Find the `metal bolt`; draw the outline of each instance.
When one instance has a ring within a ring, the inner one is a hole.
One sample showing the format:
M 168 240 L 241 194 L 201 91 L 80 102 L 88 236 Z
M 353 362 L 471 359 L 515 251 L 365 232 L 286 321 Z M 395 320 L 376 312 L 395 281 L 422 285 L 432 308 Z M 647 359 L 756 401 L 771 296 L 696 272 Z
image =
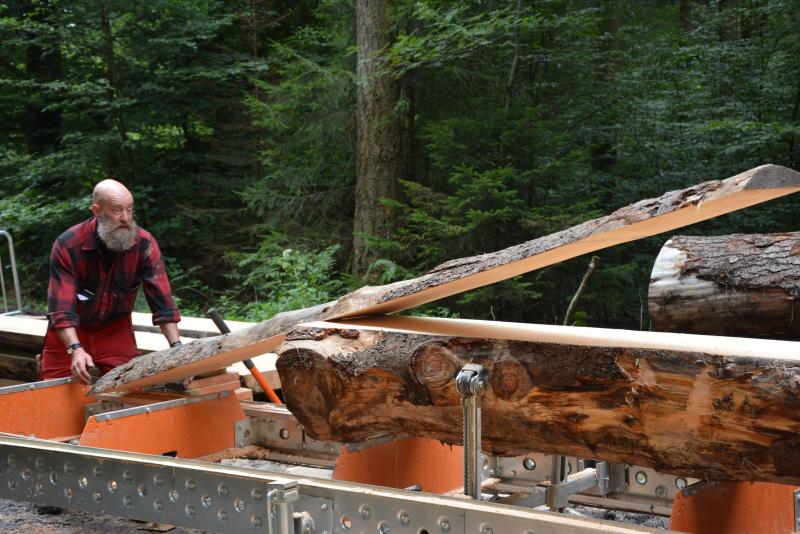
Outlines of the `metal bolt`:
M 74 493 L 72 489 L 73 488 L 66 487 L 68 488 L 65 488 L 63 493 L 65 498 L 69 500 L 72 499 Z
M 675 482 L 676 488 L 680 490 L 684 489 L 687 485 L 687 480 L 683 478 L 677 478 Z
M 95 478 L 102 478 L 103 476 L 103 471 L 102 467 L 98 466 L 97 466 L 93 469 L 92 473 Z
M 16 488 L 17 484 L 15 479 L 14 478 L 10 478 L 7 483 L 7 487 L 11 490 L 17 489 Z
M 379 534 L 390 534 L 391 530 L 388 524 L 384 521 L 380 523 L 379 522 L 379 526 L 378 530 Z
M 635 475 L 635 478 L 636 482 L 642 485 L 646 484 L 647 480 L 647 475 L 645 472 L 641 471 L 637 471 Z
M 144 484 L 140 484 L 137 488 L 137 492 L 139 496 L 143 498 L 148 494 L 148 490 L 147 488 Z
M 156 474 L 153 479 L 155 486 L 159 488 L 163 486 L 165 482 L 165 479 L 163 475 L 159 474 Z M 193 482 L 194 481 L 188 480 L 186 484 L 188 489 L 189 485 L 189 482 Z M 195 488 L 190 488 L 193 489 Z
M 23 480 L 28 481 L 32 478 L 32 473 L 29 469 L 25 468 L 20 472 L 20 474 Z
M 226 523 L 228 519 L 228 515 L 226 511 L 224 510 L 220 510 L 217 515 L 219 523 Z
M 667 488 L 662 485 L 660 485 L 656 487 L 655 493 L 657 497 L 662 498 L 666 497 L 667 492 Z
M 489 525 L 484 523 L 481 527 L 481 534 L 493 534 L 493 528 Z
M 290 436 L 289 430 L 285 428 L 281 428 L 279 432 L 279 436 L 283 439 L 285 440 L 289 438 Z
M 179 500 L 180 496 L 179 491 L 175 489 L 172 489 L 168 494 L 169 499 L 172 503 L 176 503 Z
M 439 521 L 439 525 L 440 529 L 444 532 L 446 532 L 450 531 L 451 525 L 448 519 L 446 518 L 441 518 Z
M 159 500 L 155 500 L 153 504 L 153 508 L 156 513 L 160 513 L 162 511 L 163 507 L 163 502 Z
M 78 486 L 82 489 L 86 489 L 88 485 L 88 478 L 84 476 L 83 476 L 79 478 L 78 482 Z
M 190 491 L 194 491 L 196 488 L 196 482 L 192 479 L 187 479 L 187 480 L 185 484 L 186 489 Z
M 401 511 L 398 515 L 398 519 L 401 525 L 406 526 L 410 523 L 411 519 L 411 514 L 406 511 Z
M 195 514 L 195 507 L 192 505 L 187 505 L 185 509 L 185 515 L 188 517 L 193 517 Z
M 512 470 L 508 472 L 510 477 L 515 477 L 517 474 L 516 470 Z
M 123 480 L 128 483 L 130 483 L 134 480 L 134 476 L 132 472 L 127 470 L 123 472 Z
M 206 508 L 212 507 L 211 506 L 213 502 L 212 499 L 210 495 L 204 494 L 201 498 L 201 504 Z
M 102 495 L 99 491 L 95 491 L 93 495 L 93 497 L 94 501 L 99 503 L 100 502 L 102 501 Z
M 244 513 L 242 512 L 246 509 L 246 505 L 245 502 L 241 499 L 236 499 L 234 503 L 234 508 L 237 513 Z
M 218 492 L 220 496 L 227 496 L 228 492 L 228 487 L 224 484 L 219 484 L 218 488 Z
M 59 480 L 59 476 L 57 472 L 54 471 L 50 473 L 49 480 L 51 484 L 56 485 L 58 484 Z
M 365 519 L 369 519 L 371 515 L 371 511 L 370 507 L 365 504 L 359 508 L 359 512 L 362 518 Z
M 253 489 L 251 493 L 251 497 L 256 501 L 261 501 L 263 498 L 263 492 L 260 490 L 256 488 L 257 489 Z
M 35 460 L 34 464 L 36 469 L 40 471 L 45 469 L 46 465 L 47 466 L 46 462 L 43 458 L 39 457 L 38 456 Z
M 328 505 L 327 503 L 323 503 L 321 506 L 321 510 L 323 511 L 327 511 L 328 507 Z
M 131 496 L 127 495 L 126 494 L 123 498 L 123 502 L 124 506 L 128 507 L 132 507 L 133 504 L 133 500 Z
M 259 516 L 255 515 L 254 514 L 251 518 L 251 524 L 256 527 L 260 527 L 262 524 L 262 520 Z
M 74 464 L 70 461 L 66 461 L 68 462 L 65 462 L 63 470 L 65 474 L 70 474 L 74 472 Z

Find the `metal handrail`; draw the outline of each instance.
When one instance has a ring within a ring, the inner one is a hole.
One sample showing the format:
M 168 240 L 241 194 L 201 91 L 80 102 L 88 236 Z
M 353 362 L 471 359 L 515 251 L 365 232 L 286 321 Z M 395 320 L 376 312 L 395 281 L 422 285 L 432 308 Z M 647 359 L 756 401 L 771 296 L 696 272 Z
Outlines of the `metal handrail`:
M 0 286 L 2 286 L 2 292 L 3 304 L 5 312 L 0 315 L 8 315 L 21 313 L 22 307 L 21 290 L 18 275 L 12 236 L 9 232 L 0 229 L 0 236 L 6 237 L 8 241 L 8 245 L 10 260 L 10 264 L 15 292 L 16 304 L 16 310 L 9 310 L 8 302 L 5 285 L 2 262 L 0 260 Z

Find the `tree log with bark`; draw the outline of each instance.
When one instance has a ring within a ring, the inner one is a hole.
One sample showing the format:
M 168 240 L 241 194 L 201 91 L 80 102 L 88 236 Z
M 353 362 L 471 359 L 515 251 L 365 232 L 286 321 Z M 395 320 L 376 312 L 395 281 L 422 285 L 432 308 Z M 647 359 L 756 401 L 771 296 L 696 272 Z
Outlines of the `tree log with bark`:
M 661 331 L 761 337 L 780 339 L 800 339 L 800 232 L 775 234 L 732 235 L 711 237 L 677 236 L 666 242 L 659 254 L 652 271 L 648 300 L 648 310 L 655 329 Z
M 462 412 L 455 382 L 458 371 L 467 363 L 479 363 L 489 371 L 482 403 L 482 450 L 495 455 L 520 455 L 531 451 L 563 454 L 648 466 L 663 472 L 708 479 L 768 480 L 800 484 L 800 344 L 795 342 L 568 327 L 400 317 L 387 317 L 336 323 L 314 323 L 293 329 L 280 349 L 277 366 L 287 405 L 313 438 L 352 443 L 382 436 L 422 436 L 454 444 L 462 441 Z
M 143 356 L 113 370 L 99 380 L 92 389 L 96 393 L 113 390 L 125 390 L 172 381 L 223 367 L 238 361 L 274 350 L 284 339 L 289 328 L 302 322 L 392 313 L 503 280 L 587 253 L 681 227 L 796 192 L 800 189 L 800 173 L 781 166 L 763 165 L 722 181 L 710 181 L 626 206 L 609 215 L 585 222 L 569 229 L 495 252 L 446 262 L 420 277 L 383 286 L 361 288 L 334 301 L 314 307 L 280 314 L 260 324 L 222 336 L 197 340 L 180 347 Z

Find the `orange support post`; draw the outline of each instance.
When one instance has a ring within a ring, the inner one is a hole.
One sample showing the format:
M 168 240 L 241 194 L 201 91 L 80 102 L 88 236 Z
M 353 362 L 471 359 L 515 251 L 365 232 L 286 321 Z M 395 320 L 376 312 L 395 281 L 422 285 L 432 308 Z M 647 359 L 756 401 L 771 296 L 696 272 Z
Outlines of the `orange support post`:
M 89 387 L 76 382 L 74 378 L 62 378 L 23 384 L 0 388 L 0 432 L 31 436 L 44 439 L 64 438 L 80 434 L 84 425 L 84 405 L 94 402 L 94 397 L 86 397 Z
M 183 458 L 192 458 L 206 455 L 235 446 L 235 422 L 246 418 L 237 397 L 229 391 L 206 396 L 189 397 L 126 409 L 90 417 L 78 444 L 87 446 L 159 455 L 168 454 Z
M 674 501 L 670 529 L 697 534 L 738 534 L 742 533 L 782 534 L 795 532 L 794 523 L 794 491 L 799 487 L 789 485 L 761 482 L 722 482 L 714 486 L 700 490 L 689 498 L 678 492 Z
M 336 462 L 333 478 L 337 480 L 399 488 L 404 488 L 419 484 L 424 492 L 443 493 L 463 487 L 463 448 L 459 446 L 449 446 L 438 441 L 422 438 L 411 438 L 377 445 L 360 451 L 350 452 L 343 446 Z

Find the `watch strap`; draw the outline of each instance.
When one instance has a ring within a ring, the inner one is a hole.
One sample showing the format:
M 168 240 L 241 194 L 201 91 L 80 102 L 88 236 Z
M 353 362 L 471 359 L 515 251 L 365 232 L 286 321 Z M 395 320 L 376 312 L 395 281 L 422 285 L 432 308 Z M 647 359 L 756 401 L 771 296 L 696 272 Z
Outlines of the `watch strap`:
M 79 343 L 74 343 L 69 346 L 68 346 L 66 350 L 67 354 L 71 356 L 74 352 L 76 350 L 79 348 L 83 348 L 82 347 L 81 343 L 77 342 Z

